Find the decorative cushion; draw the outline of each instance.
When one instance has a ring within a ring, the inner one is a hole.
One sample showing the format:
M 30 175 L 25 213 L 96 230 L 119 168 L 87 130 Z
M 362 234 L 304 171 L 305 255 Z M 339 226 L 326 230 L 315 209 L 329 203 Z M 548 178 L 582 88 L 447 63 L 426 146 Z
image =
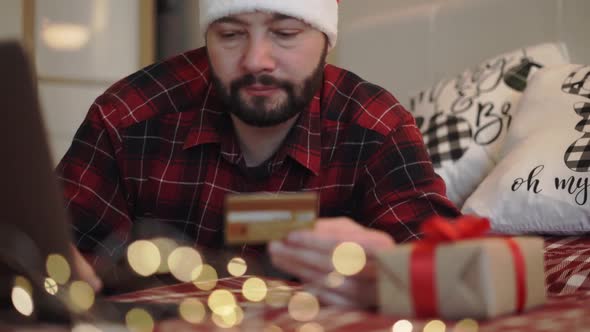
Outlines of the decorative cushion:
M 516 105 L 520 98 L 528 77 L 533 74 L 538 66 L 548 66 L 569 63 L 563 44 L 547 43 L 510 52 L 485 61 L 479 65 L 456 76 L 439 82 L 429 89 L 416 94 L 410 101 L 410 107 L 423 134 L 425 142 L 436 171 L 447 183 L 447 195 L 459 207 L 495 165 L 498 150 L 510 126 Z
M 512 126 L 499 155 L 501 159 L 499 163 L 466 202 L 463 211 L 490 217 L 493 231 L 505 233 L 537 233 L 563 235 L 590 232 L 590 66 L 572 65 L 563 65 L 539 70 L 531 80 L 515 113 Z

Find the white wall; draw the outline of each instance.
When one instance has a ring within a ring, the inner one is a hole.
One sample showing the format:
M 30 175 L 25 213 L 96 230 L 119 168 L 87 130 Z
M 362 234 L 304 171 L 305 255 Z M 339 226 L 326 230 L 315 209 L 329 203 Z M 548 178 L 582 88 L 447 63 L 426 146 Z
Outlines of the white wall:
M 0 4 L 0 39 L 6 39 L 11 38 L 22 39 L 22 0 L 2 0 Z
M 590 61 L 590 50 L 587 33 L 589 24 L 590 0 L 362 0 L 342 0 L 339 45 L 333 60 L 338 65 L 351 70 L 365 79 L 382 86 L 395 94 L 402 103 L 408 102 L 409 96 L 430 86 L 440 79 L 460 73 L 467 68 L 475 65 L 486 59 L 520 48 L 546 42 L 566 42 L 572 62 L 583 63 Z
M 35 0 L 33 34 L 35 63 L 39 82 L 38 88 L 51 150 L 55 164 L 59 161 L 70 146 L 73 137 L 93 101 L 97 97 L 114 82 L 140 69 L 144 65 L 145 57 L 141 56 L 145 51 L 142 30 L 142 8 L 148 0 Z

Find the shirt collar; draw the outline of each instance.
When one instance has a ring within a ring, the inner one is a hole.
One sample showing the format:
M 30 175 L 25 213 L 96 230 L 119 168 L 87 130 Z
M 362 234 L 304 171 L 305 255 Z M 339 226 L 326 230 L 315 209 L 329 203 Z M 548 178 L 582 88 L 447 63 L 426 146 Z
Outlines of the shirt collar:
M 287 156 L 288 156 L 310 171 L 315 175 L 319 175 L 321 164 L 321 128 L 320 105 L 320 91 L 318 91 L 307 108 L 303 111 L 283 144 L 275 156 L 275 162 L 281 162 Z

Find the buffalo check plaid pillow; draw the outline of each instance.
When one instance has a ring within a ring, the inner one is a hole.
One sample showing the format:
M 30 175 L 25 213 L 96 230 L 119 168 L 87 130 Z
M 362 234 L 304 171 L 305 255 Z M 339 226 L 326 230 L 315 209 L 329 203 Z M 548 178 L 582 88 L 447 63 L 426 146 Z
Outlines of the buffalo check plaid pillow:
M 453 116 L 444 117 L 439 114 L 432 118 L 433 125 L 428 128 L 424 134 L 424 139 L 431 159 L 434 165 L 440 165 L 446 160 L 457 160 L 461 158 L 471 142 L 472 132 L 470 125 L 466 120 Z
M 464 212 L 489 216 L 495 231 L 514 234 L 533 233 L 564 235 L 584 234 L 590 231 L 590 152 L 590 128 L 588 124 L 590 113 L 590 66 L 569 64 L 541 69 L 532 79 L 527 87 L 514 117 L 511 130 L 499 155 L 500 162 L 465 203 Z
M 489 59 L 476 66 L 448 79 L 441 80 L 428 89 L 415 94 L 410 100 L 409 108 L 413 113 L 422 132 L 435 169 L 447 183 L 447 196 L 460 208 L 466 199 L 475 189 L 496 163 L 497 153 L 511 125 L 513 116 L 527 79 L 533 76 L 538 67 L 564 64 L 568 62 L 563 45 L 548 43 L 517 50 Z

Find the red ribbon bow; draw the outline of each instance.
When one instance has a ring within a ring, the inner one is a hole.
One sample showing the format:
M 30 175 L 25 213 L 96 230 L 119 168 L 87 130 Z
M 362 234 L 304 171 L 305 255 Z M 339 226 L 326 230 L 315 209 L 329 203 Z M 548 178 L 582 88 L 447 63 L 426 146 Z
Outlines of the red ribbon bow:
M 488 219 L 467 215 L 459 218 L 452 222 L 440 216 L 436 216 L 425 222 L 421 227 L 421 232 L 424 236 L 422 242 L 426 242 L 434 244 L 445 242 L 454 242 L 460 240 L 472 238 L 481 237 L 490 230 L 490 223 Z
M 422 240 L 416 242 L 411 253 L 410 268 L 411 291 L 414 304 L 414 311 L 418 317 L 434 317 L 439 315 L 436 282 L 435 256 L 436 246 L 442 243 L 456 242 L 462 240 L 482 237 L 490 230 L 490 223 L 488 219 L 474 216 L 463 216 L 453 221 L 437 216 L 423 223 L 421 230 L 424 236 Z M 505 239 L 512 252 L 516 274 L 517 309 L 520 313 L 524 308 L 526 296 L 525 263 L 523 255 L 515 241 L 510 238 Z

